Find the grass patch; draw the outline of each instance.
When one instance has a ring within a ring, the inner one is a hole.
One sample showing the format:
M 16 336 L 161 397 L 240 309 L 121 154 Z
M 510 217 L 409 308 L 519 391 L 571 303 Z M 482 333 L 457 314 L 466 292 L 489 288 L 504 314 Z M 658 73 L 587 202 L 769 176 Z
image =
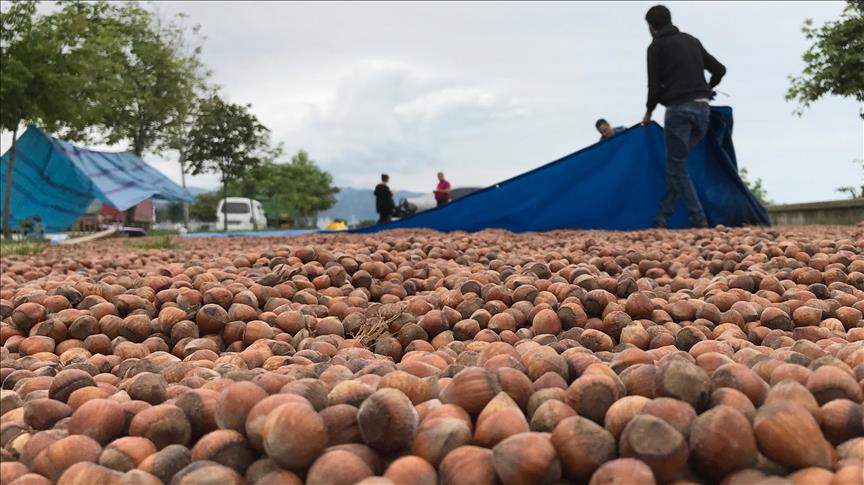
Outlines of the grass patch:
M 180 231 L 175 229 L 158 229 L 154 230 L 147 231 L 147 237 L 168 236 L 174 236 L 179 235 Z
M 17 241 L 2 239 L 0 239 L 0 255 L 5 256 L 17 255 L 18 256 L 26 256 L 38 254 L 42 252 L 48 244 L 48 242 L 42 240 L 32 241 Z
M 140 240 L 130 240 L 126 242 L 127 246 L 131 248 L 148 250 L 155 249 L 177 249 L 179 246 L 174 237 L 167 235 L 159 237 L 153 238 L 148 237 Z

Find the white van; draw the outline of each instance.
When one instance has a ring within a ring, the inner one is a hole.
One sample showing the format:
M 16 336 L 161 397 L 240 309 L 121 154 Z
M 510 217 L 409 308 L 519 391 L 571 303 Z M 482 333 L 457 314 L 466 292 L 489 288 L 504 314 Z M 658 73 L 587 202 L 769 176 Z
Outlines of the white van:
M 263 229 L 267 227 L 267 222 L 264 210 L 260 202 L 254 199 L 239 197 L 229 197 L 221 199 L 217 207 L 216 214 L 217 220 L 215 229 L 220 230 L 225 227 L 224 220 L 227 216 L 227 224 L 228 230 L 235 230 L 246 231 Z

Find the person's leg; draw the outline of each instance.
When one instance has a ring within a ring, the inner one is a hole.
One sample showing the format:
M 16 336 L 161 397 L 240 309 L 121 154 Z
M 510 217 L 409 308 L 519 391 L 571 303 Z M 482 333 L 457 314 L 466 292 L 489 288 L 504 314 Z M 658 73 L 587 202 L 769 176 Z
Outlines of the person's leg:
M 680 191 L 681 171 L 686 174 L 687 164 L 687 149 L 690 137 L 691 126 L 686 113 L 677 105 L 667 107 L 664 122 L 664 135 L 666 159 L 666 185 L 664 194 L 661 200 L 660 206 L 653 223 L 653 227 L 665 227 L 668 219 L 674 211 Z
M 679 193 L 683 200 L 688 213 L 688 219 L 690 227 L 707 227 L 707 219 L 702 205 L 699 199 L 690 175 L 686 161 L 689 157 L 689 153 L 706 134 L 710 109 L 706 103 L 692 102 L 685 105 L 691 129 L 689 138 L 687 142 L 687 154 L 682 174 L 684 177 L 679 180 Z

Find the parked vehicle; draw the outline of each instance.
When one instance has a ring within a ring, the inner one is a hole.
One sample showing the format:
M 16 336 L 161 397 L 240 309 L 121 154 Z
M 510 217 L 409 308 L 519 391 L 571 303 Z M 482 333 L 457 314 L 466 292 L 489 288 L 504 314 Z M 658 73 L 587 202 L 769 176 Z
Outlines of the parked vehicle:
M 225 227 L 224 222 L 227 216 L 227 226 L 229 230 L 234 230 L 245 231 L 263 229 L 267 227 L 267 221 L 265 213 L 260 202 L 254 199 L 239 197 L 228 197 L 221 199 L 217 207 L 217 216 L 216 229 L 220 230 Z

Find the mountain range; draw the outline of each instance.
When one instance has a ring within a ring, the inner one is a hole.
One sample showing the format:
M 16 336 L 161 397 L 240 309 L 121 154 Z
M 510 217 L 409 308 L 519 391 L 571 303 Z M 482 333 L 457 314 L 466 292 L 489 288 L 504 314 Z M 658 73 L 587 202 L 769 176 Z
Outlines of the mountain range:
M 378 216 L 375 210 L 375 200 L 373 194 L 373 189 L 346 187 L 342 187 L 336 195 L 337 202 L 330 210 L 319 212 L 319 217 L 329 219 L 343 219 L 351 223 L 356 223 L 365 220 L 377 220 Z M 403 191 L 396 191 L 394 194 L 394 201 L 398 204 L 402 198 L 408 198 L 423 195 L 419 192 Z

